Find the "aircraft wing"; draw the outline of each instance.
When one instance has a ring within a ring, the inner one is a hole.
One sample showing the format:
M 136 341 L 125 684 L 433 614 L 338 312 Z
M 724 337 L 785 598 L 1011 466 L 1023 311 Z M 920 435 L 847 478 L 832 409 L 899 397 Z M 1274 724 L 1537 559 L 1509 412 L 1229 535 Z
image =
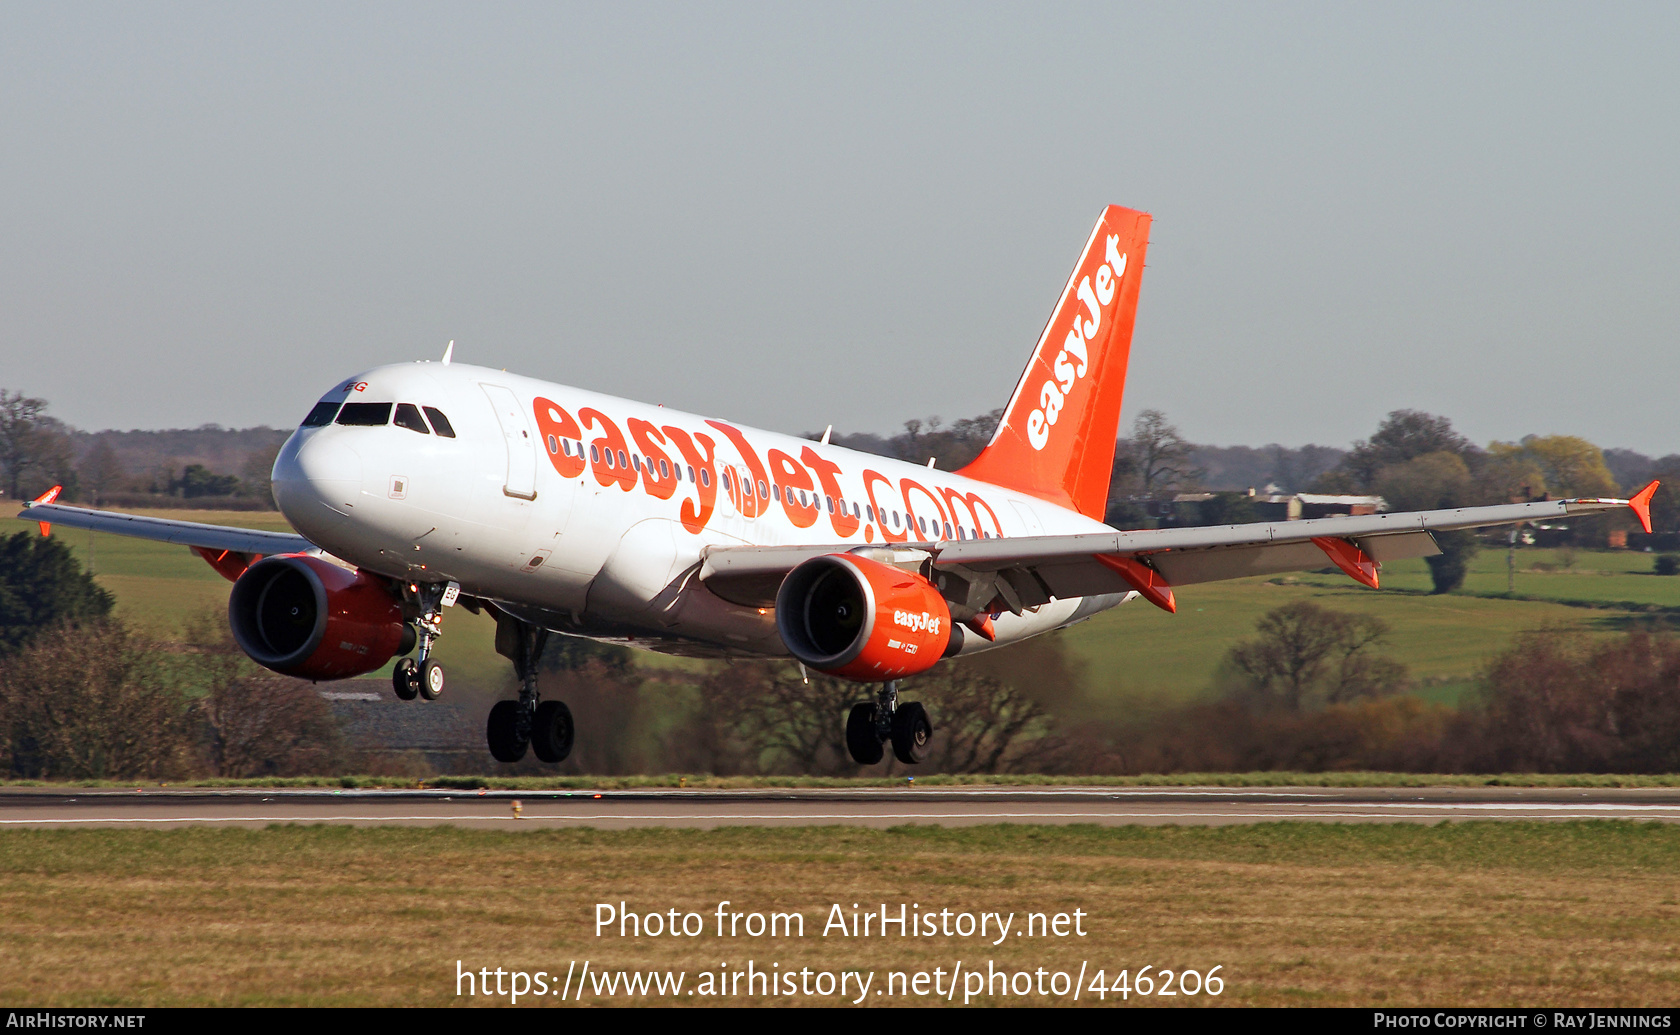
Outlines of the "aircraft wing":
M 1590 498 L 1417 512 L 1331 517 L 1283 522 L 990 539 L 857 546 L 709 547 L 704 553 L 699 577 L 717 596 L 756 606 L 770 606 L 784 574 L 810 556 L 849 552 L 894 554 L 889 563 L 926 562 L 948 598 L 976 612 L 1026 609 L 1064 598 L 1137 591 L 1159 606 L 1173 611 L 1172 586 L 1321 568 L 1332 564 L 1373 588 L 1382 562 L 1439 554 L 1432 532 L 1513 524 L 1631 508 L 1648 531 L 1653 482 L 1630 500 Z M 953 592 L 951 575 L 967 584 L 966 592 Z
M 39 500 L 26 503 L 17 518 L 40 522 L 43 533 L 53 524 L 182 545 L 203 550 L 265 556 L 316 550 L 316 545 L 296 533 L 249 529 L 89 509 L 50 502 L 54 492 Z

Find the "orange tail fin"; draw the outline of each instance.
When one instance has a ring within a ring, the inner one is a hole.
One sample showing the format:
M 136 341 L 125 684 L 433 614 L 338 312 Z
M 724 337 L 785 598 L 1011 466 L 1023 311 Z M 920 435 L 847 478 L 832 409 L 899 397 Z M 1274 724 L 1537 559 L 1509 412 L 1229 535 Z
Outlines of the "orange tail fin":
M 1017 386 L 991 443 L 961 474 L 1038 497 L 1101 520 L 1106 505 L 1134 322 L 1151 218 L 1148 214 L 1111 205 L 1104 211 Z

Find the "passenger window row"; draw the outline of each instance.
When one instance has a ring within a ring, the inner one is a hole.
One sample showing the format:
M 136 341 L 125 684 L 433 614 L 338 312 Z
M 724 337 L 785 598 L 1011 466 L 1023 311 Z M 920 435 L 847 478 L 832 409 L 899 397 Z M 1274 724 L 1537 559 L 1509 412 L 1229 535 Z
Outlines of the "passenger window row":
M 439 437 L 455 438 L 456 434 L 448 419 L 439 409 L 429 406 L 419 407 L 410 403 L 340 403 L 325 401 L 317 404 L 302 422 L 302 427 L 323 427 L 333 423 L 345 426 L 374 427 L 390 424 L 421 434 L 436 433 Z M 425 418 L 420 415 L 423 409 Z
M 457 437 L 446 416 L 433 406 L 418 407 L 409 403 L 348 403 L 320 402 L 313 408 L 303 422 L 303 427 L 322 427 L 335 422 L 348 426 L 382 426 L 390 423 L 421 434 L 428 434 L 428 426 L 421 416 L 422 409 L 436 434 L 448 438 Z M 592 461 L 610 468 L 631 467 L 638 471 L 656 466 L 653 460 L 634 453 L 627 456 L 624 450 L 604 451 L 592 443 L 587 450 Z M 760 499 L 774 495 L 792 505 L 796 498 L 801 506 L 817 506 L 817 494 L 780 485 L 768 486 L 760 479 L 756 485 Z M 584 457 L 585 450 L 583 442 L 549 435 L 546 444 L 551 453 L 563 452 L 569 456 Z M 661 460 L 657 462 L 660 478 L 672 477 L 692 483 L 697 479 L 694 468 Z M 993 538 L 985 529 L 966 529 L 959 524 L 954 530 L 958 539 Z M 912 527 L 908 516 L 894 510 L 890 512 L 893 529 Z M 888 512 L 877 515 L 872 505 L 863 508 L 869 521 L 884 524 Z M 829 513 L 835 512 L 836 500 L 825 494 L 822 499 Z M 914 523 L 925 536 L 929 530 L 926 518 L 918 517 Z M 701 484 L 710 486 L 709 473 L 703 469 L 698 473 Z M 860 517 L 859 507 L 854 501 L 849 508 L 853 518 Z M 732 471 L 726 468 L 724 475 L 725 485 L 731 487 Z M 953 532 L 952 525 L 944 523 L 944 536 L 949 539 Z M 837 504 L 843 514 L 848 508 L 843 497 Z M 748 492 L 753 490 L 749 479 L 741 478 Z M 936 521 L 932 529 L 938 534 L 941 522 Z
M 658 460 L 632 452 L 627 454 L 625 450 L 602 450 L 598 442 L 586 448 L 581 440 L 565 438 L 550 434 L 544 442 L 550 454 L 560 454 L 581 459 L 586 458 L 611 470 L 630 468 L 640 473 L 646 470 L 651 476 L 656 470 L 658 479 L 673 479 L 678 482 L 698 483 L 705 487 L 711 487 L 710 473 L 702 468 L 697 474 L 694 467 L 672 462 L 667 459 Z

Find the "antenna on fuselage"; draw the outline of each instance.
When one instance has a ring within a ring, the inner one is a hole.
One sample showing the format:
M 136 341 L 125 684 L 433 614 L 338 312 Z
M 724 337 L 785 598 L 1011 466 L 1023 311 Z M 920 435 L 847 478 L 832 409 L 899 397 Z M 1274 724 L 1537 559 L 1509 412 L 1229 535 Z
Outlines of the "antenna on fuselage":
M 832 424 L 830 424 L 823 434 L 820 440 L 820 444 L 829 444 L 831 432 L 832 432 Z
M 442 359 L 443 365 L 449 365 L 451 362 L 454 344 L 454 340 L 451 340 L 448 344 Z

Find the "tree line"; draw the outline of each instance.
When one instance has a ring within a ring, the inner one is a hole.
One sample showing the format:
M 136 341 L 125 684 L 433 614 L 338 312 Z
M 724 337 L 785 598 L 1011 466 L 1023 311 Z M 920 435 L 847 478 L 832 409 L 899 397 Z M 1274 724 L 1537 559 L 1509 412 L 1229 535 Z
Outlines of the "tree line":
M 97 505 L 179 505 L 178 500 L 231 501 L 271 509 L 270 472 L 275 457 L 288 432 L 263 427 L 235 430 L 208 425 L 198 429 L 82 432 L 49 415 L 47 401 L 0 388 L 0 492 L 14 500 L 30 499 L 54 485 L 64 485 L 63 500 Z

